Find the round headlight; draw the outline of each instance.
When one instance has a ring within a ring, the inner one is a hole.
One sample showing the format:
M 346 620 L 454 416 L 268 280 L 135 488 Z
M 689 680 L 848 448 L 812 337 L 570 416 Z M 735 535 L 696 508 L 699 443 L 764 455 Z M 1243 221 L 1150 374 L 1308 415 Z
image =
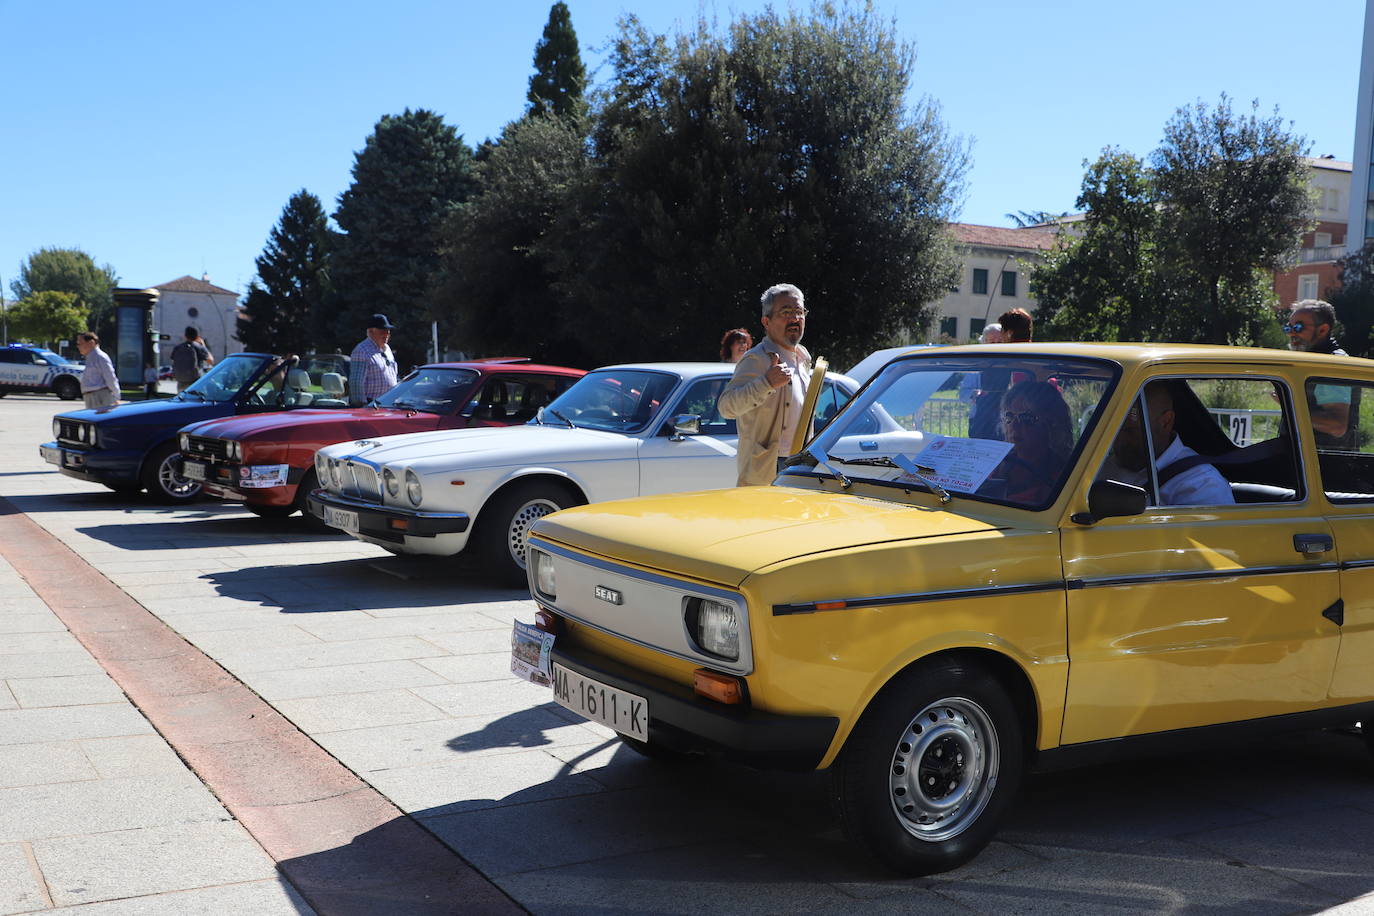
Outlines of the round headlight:
M 400 480 L 390 467 L 383 468 L 383 478 L 388 495 L 394 498 L 398 496 L 400 488 Z
M 60 438 L 61 430 L 61 426 L 60 421 L 55 417 L 52 422 L 52 429 L 54 438 Z
M 190 451 L 189 445 L 190 439 L 189 434 L 181 433 L 179 436 L 179 447 L 181 451 L 186 452 Z
M 406 487 L 408 498 L 413 505 L 417 507 L 421 504 L 422 492 L 420 481 L 418 477 L 413 470 L 407 469 L 405 473 Z
M 556 574 L 551 556 L 537 550 L 530 550 L 533 562 L 535 585 L 536 589 L 540 595 L 551 600 L 556 599 L 557 595 Z
M 739 656 L 739 618 L 733 606 L 708 599 L 699 599 L 699 604 L 696 623 L 697 640 L 702 649 L 709 653 L 730 660 L 737 660 Z

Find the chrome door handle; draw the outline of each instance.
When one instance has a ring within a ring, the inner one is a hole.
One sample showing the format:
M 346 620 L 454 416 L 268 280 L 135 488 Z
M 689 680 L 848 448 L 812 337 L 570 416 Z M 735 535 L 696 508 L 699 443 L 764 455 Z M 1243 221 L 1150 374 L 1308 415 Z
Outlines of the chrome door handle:
M 1331 536 L 1326 534 L 1294 534 L 1292 539 L 1295 551 L 1305 554 L 1316 553 L 1323 553 L 1331 550 L 1333 546 L 1333 540 Z

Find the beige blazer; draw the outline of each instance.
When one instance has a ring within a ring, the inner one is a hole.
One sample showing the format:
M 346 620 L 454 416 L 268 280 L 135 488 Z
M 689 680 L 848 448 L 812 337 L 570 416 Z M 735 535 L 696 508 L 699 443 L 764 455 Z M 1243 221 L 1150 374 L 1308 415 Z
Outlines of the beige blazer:
M 760 343 L 748 351 L 736 365 L 733 376 L 722 391 L 718 404 L 722 417 L 736 419 L 738 431 L 737 466 L 739 486 L 770 484 L 776 476 L 780 445 L 779 441 L 785 409 L 793 396 L 791 384 L 775 389 L 770 387 L 764 377 L 770 366 L 772 353 L 783 354 L 771 340 L 765 337 Z M 809 380 L 812 366 L 810 354 L 803 346 L 797 346 L 803 380 Z M 803 418 L 808 425 L 808 438 L 812 418 Z M 780 448 L 789 450 L 791 443 L 784 443 Z

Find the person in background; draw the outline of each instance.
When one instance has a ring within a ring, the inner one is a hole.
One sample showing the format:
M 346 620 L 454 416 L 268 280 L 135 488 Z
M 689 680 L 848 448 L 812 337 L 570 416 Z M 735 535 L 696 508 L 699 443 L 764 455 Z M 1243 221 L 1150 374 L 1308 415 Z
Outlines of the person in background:
M 1358 389 L 1348 385 L 1315 384 L 1308 386 L 1308 405 L 1317 444 L 1321 448 L 1358 449 Z M 1348 355 L 1338 344 L 1334 337 L 1336 318 L 1334 307 L 1323 300 L 1307 299 L 1296 302 L 1291 308 L 1288 322 L 1282 327 L 1288 337 L 1290 350 L 1342 356 Z
M 193 326 L 187 326 L 184 332 L 184 340 L 173 348 L 170 355 L 171 363 L 178 393 L 182 392 L 200 378 L 205 368 L 212 360 L 208 350 L 199 340 L 199 331 Z
M 156 396 L 158 377 L 158 371 L 152 362 L 145 363 L 144 382 L 144 387 L 145 399 L 152 399 Z
M 363 406 L 395 386 L 398 380 L 397 363 L 389 344 L 393 327 L 386 315 L 378 313 L 371 316 L 367 326 L 367 337 L 354 348 L 351 354 L 349 385 L 350 405 Z
M 1031 342 L 1033 338 L 1033 318 L 1024 308 L 1015 308 L 1001 314 L 997 323 L 1001 327 L 1002 338 L 1001 342 L 1008 343 Z
M 85 367 L 81 375 L 81 387 L 85 408 L 107 408 L 115 406 L 119 403 L 119 384 L 111 359 L 99 346 L 99 336 L 92 332 L 83 332 L 77 336 L 77 347 L 85 362 Z
M 767 485 L 777 476 L 777 459 L 789 450 L 799 423 L 810 423 L 811 418 L 800 415 L 812 369 L 811 355 L 801 344 L 807 314 L 802 291 L 793 284 L 777 284 L 765 291 L 761 298 L 762 322 L 766 335 L 760 343 L 748 350 L 735 366 L 733 376 L 722 391 L 718 403 L 720 416 L 737 420 L 738 433 L 737 456 L 738 486 Z
M 982 393 L 981 372 L 965 372 L 961 381 L 959 391 L 959 399 L 968 406 L 970 430 L 979 429 L 986 434 L 996 422 L 995 417 L 978 426 L 979 400 Z M 978 338 L 978 344 L 1003 343 L 1003 330 L 999 323 L 995 322 L 984 326 Z M 989 438 L 985 434 L 982 438 Z
M 720 358 L 722 362 L 738 363 L 740 359 L 755 344 L 749 331 L 742 327 L 728 330 L 722 338 L 720 346 Z

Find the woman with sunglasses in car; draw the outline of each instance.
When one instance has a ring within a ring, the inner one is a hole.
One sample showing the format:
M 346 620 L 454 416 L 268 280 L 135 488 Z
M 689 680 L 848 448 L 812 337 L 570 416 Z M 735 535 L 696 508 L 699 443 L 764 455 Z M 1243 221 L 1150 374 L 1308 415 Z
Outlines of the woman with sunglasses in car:
M 1068 407 L 1056 385 L 1047 381 L 1023 381 L 1012 386 L 1002 399 L 1000 425 L 1001 438 L 1014 446 L 992 476 L 1006 481 L 1005 500 L 1023 505 L 1039 505 L 1049 497 L 1073 449 L 1073 440 Z

